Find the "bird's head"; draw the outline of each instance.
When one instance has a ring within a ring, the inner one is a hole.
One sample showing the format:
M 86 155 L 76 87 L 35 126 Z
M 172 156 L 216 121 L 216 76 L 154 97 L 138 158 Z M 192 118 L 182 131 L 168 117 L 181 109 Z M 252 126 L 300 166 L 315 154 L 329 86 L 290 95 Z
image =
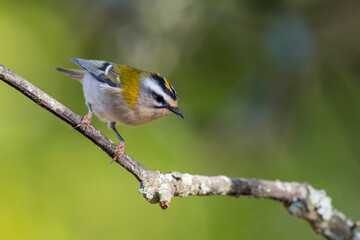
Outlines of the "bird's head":
M 149 73 L 144 77 L 142 77 L 140 87 L 140 92 L 138 102 L 156 115 L 162 116 L 166 115 L 170 113 L 174 113 L 182 118 L 184 118 L 183 114 L 179 111 L 178 106 L 178 99 L 177 94 L 174 88 L 169 84 L 165 78 L 161 76 L 157 73 Z

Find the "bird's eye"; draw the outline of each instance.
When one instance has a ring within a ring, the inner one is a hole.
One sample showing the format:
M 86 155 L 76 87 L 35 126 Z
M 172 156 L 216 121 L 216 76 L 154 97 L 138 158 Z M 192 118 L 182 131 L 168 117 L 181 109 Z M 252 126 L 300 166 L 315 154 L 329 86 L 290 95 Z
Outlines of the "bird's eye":
M 163 97 L 161 96 L 157 96 L 156 99 L 156 101 L 163 104 L 164 102 L 165 104 L 165 101 Z
M 165 104 L 165 100 L 164 100 L 163 96 L 157 94 L 153 92 L 153 96 L 154 98 L 158 103 Z

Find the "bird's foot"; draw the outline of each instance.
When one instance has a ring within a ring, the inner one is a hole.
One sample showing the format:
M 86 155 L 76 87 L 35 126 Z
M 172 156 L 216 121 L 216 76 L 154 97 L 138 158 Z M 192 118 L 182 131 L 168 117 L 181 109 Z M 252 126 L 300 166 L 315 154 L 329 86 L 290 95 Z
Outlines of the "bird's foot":
M 125 141 L 121 141 L 117 147 L 116 149 L 115 156 L 112 161 L 109 162 L 109 164 L 115 161 L 116 161 L 121 158 L 122 154 L 123 155 L 125 151 L 125 145 L 126 147 Z
M 80 122 L 73 128 L 76 128 L 85 127 L 85 129 L 88 129 L 91 123 L 91 120 L 93 116 L 92 112 L 89 112 L 88 114 L 84 116 Z

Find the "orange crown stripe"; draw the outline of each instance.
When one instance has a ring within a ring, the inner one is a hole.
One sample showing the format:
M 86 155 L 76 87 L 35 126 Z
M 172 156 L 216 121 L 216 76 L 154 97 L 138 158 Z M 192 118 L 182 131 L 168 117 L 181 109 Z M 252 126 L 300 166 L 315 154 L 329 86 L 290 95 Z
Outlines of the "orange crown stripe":
M 172 92 L 171 88 L 169 84 L 165 78 L 163 78 L 165 83 L 166 88 L 170 90 L 170 92 Z

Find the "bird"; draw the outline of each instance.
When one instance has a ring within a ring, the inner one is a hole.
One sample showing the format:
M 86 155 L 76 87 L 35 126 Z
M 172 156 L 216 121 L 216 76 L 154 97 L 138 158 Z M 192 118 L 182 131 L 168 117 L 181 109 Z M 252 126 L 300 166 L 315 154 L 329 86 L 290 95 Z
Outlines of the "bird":
M 83 91 L 88 112 L 76 127 L 83 127 L 86 129 L 90 126 L 93 113 L 101 120 L 108 122 L 108 128 L 113 130 L 120 142 L 116 149 L 116 155 L 110 163 L 119 159 L 124 154 L 126 145 L 124 140 L 115 127 L 116 123 L 129 126 L 136 126 L 143 125 L 166 115 L 173 113 L 184 119 L 185 118 L 178 108 L 178 96 L 173 86 L 169 84 L 167 80 L 158 73 L 144 71 L 137 68 L 106 61 L 98 60 L 90 60 L 78 58 L 68 58 L 82 69 L 69 69 L 57 67 L 54 69 L 75 79 L 82 83 Z

